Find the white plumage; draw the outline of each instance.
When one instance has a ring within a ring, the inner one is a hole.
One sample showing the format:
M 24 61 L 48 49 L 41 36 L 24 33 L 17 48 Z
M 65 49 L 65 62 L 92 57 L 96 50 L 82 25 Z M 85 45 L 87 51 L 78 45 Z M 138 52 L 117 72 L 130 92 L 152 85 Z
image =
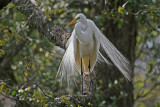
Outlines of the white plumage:
M 101 54 L 99 49 L 100 47 L 101 46 L 104 51 L 108 56 L 113 63 L 121 72 L 127 80 L 131 81 L 130 72 L 131 72 L 130 65 L 129 61 L 119 52 L 116 48 L 100 31 L 97 27 L 92 20 L 86 19 L 86 17 L 81 13 L 79 14 L 77 14 L 75 18 L 69 25 L 75 22 L 77 22 L 71 36 L 68 41 L 67 44 L 67 48 L 60 65 L 57 75 L 59 79 L 66 79 L 69 84 L 71 80 L 72 82 L 73 80 L 77 76 L 77 72 L 75 71 L 81 71 L 81 59 L 82 57 L 83 72 L 89 72 L 88 67 L 89 61 L 90 59 L 91 69 L 92 72 L 97 61 L 106 62 L 104 63 L 110 64 L 108 60 Z

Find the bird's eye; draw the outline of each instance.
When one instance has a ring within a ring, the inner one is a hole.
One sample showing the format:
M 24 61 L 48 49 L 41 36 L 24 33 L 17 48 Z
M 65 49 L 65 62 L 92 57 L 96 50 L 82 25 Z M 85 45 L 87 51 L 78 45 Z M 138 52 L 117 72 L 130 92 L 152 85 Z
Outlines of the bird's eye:
M 81 18 L 79 17 L 76 18 L 77 20 Z

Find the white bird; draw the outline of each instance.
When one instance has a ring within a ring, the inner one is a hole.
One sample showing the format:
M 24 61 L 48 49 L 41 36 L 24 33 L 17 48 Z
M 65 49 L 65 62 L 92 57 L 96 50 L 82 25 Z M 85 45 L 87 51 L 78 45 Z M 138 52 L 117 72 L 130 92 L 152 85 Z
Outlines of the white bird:
M 62 60 L 60 66 L 58 70 L 57 76 L 62 80 L 62 79 L 66 79 L 69 84 L 74 79 L 76 79 L 77 73 L 76 71 L 79 71 L 81 73 L 82 85 L 82 95 L 83 93 L 83 72 L 87 72 L 90 73 L 92 72 L 97 61 L 100 61 L 110 64 L 108 60 L 101 54 L 100 49 L 100 45 L 104 51 L 108 56 L 113 63 L 121 72 L 127 80 L 131 81 L 130 72 L 131 72 L 130 65 L 129 61 L 119 52 L 116 48 L 100 31 L 92 20 L 88 19 L 87 20 L 83 13 L 79 13 L 81 14 L 77 14 L 75 18 L 66 26 L 68 26 L 76 22 L 74 29 L 71 36 L 68 41 L 66 47 L 67 45 L 67 48 Z M 88 67 L 89 65 L 89 69 Z

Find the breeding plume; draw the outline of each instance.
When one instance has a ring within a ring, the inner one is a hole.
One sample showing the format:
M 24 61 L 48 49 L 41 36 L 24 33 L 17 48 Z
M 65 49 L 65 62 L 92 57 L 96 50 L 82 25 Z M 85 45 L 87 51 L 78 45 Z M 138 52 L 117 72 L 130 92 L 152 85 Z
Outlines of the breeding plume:
M 126 79 L 130 81 L 131 80 L 130 73 L 130 66 L 129 62 L 116 48 L 100 31 L 92 20 L 88 19 L 81 13 L 79 14 L 75 15 L 77 16 L 66 26 L 72 25 L 70 24 L 76 23 L 73 31 L 72 34 L 67 43 L 67 48 L 60 65 L 57 75 L 61 79 L 66 79 L 68 82 L 69 83 L 74 80 L 77 75 L 77 72 L 78 70 L 81 75 L 82 87 L 82 95 L 83 93 L 83 72 L 87 72 L 91 74 L 97 61 L 106 62 L 104 63 L 110 64 L 108 60 L 102 55 L 100 51 L 100 46 L 108 56 L 112 62 L 119 70 L 124 76 Z M 91 77 L 91 81 L 92 83 L 92 79 Z

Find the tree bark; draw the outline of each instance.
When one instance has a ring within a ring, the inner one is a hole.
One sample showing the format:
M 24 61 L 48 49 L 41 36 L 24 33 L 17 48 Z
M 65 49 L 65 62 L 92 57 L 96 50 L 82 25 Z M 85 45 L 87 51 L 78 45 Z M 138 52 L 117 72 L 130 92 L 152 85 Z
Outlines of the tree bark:
M 26 16 L 28 20 L 28 24 L 30 27 L 31 28 L 36 29 L 40 34 L 41 35 L 45 37 L 51 42 L 55 44 L 55 45 L 60 47 L 64 49 L 65 49 L 65 45 L 70 36 L 70 33 L 67 32 L 60 27 L 56 25 L 53 22 L 52 24 L 52 20 L 48 20 L 42 11 L 35 5 L 29 0 L 13 0 L 13 2 L 18 8 L 21 13 Z

